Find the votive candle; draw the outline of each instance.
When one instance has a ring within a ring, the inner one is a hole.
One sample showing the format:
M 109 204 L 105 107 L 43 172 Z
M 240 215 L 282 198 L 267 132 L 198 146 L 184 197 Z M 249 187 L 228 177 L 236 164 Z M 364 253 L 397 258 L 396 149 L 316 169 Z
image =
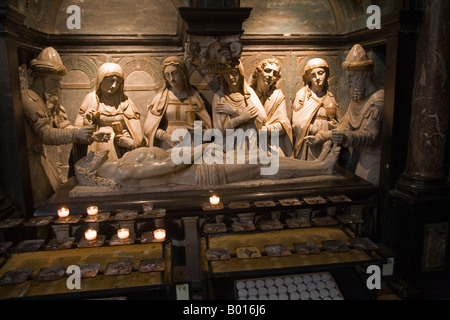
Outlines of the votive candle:
M 69 214 L 69 209 L 62 207 L 64 208 L 59 209 L 58 212 L 58 216 L 62 218 L 64 218 L 68 216 Z
M 89 241 L 95 240 L 97 236 L 97 231 L 92 229 L 88 229 L 85 233 L 85 238 Z
M 98 213 L 98 207 L 96 206 L 91 206 L 87 208 L 87 214 L 91 216 L 99 214 Z
M 166 240 L 165 239 L 166 235 L 166 231 L 163 229 L 156 229 L 154 232 L 154 239 L 160 241 Z
M 214 206 L 217 206 L 220 202 L 220 198 L 218 196 L 214 195 L 212 196 L 211 196 L 209 200 L 210 200 L 210 204 Z
M 130 233 L 129 234 L 129 229 L 125 228 L 120 228 L 122 229 L 118 229 L 117 234 L 118 238 L 122 240 L 126 239 L 128 238 Z

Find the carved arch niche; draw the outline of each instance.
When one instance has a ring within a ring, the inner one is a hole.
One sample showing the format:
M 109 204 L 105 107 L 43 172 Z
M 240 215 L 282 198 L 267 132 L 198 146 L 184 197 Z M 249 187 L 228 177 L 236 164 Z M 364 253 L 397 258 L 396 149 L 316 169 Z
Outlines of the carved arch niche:
M 126 94 L 136 105 L 141 115 L 141 119 L 142 125 L 147 113 L 147 107 L 151 102 L 158 90 L 162 88 L 163 84 L 163 79 L 160 65 L 162 64 L 154 58 L 148 57 L 128 57 L 116 62 L 123 68 L 124 74 L 124 90 Z
M 62 105 L 66 108 L 70 122 L 73 124 L 78 113 L 81 104 L 85 96 L 91 91 L 95 89 L 97 78 L 97 73 L 98 67 L 96 63 L 86 56 L 72 55 L 64 56 L 62 58 L 63 63 L 67 69 L 68 73 L 63 77 L 60 85 L 61 87 L 61 97 Z

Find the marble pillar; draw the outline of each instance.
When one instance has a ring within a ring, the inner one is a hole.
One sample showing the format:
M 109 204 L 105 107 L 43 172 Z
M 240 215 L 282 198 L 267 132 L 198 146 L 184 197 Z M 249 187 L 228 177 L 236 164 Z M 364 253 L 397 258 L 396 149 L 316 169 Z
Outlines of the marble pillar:
M 450 221 L 448 210 L 450 203 L 450 189 L 446 172 L 448 168 L 447 139 L 450 108 L 450 45 L 447 36 L 450 32 L 450 2 L 446 0 L 424 0 L 424 17 L 418 31 L 414 82 L 406 168 L 391 195 L 390 229 L 391 239 L 388 245 L 396 253 L 394 267 L 394 278 L 390 285 L 402 298 L 424 298 L 429 299 L 450 297 L 449 231 Z
M 448 189 L 448 179 L 446 172 L 449 164 L 445 162 L 450 104 L 450 44 L 447 37 L 450 32 L 450 2 L 445 0 L 424 0 L 425 15 L 418 34 L 415 74 L 415 81 L 412 104 L 408 156 L 405 172 L 399 182 L 398 190 L 416 197 L 423 193 L 428 194 L 437 190 Z

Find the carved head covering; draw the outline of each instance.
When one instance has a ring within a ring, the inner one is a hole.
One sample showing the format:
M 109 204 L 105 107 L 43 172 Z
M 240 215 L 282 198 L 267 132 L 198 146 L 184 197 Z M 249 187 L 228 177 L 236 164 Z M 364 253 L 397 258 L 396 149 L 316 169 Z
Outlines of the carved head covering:
M 305 85 L 309 84 L 308 76 L 309 78 L 309 71 L 310 71 L 316 68 L 323 68 L 325 71 L 327 75 L 327 79 L 328 81 L 329 74 L 329 66 L 327 62 L 324 59 L 320 58 L 313 58 L 308 61 L 305 66 L 303 72 L 302 78 Z M 327 80 L 325 83 L 325 88 L 328 89 L 328 82 Z
M 175 66 L 178 70 L 183 76 L 184 80 L 184 87 L 189 97 L 190 96 L 194 93 L 194 91 L 191 86 L 189 80 L 189 74 L 186 63 L 185 63 L 181 57 L 175 56 L 170 56 L 165 59 L 162 64 L 162 69 L 163 77 L 165 81 L 165 87 L 170 89 L 170 85 L 164 75 L 166 67 L 171 66 Z
M 345 60 L 342 64 L 343 69 L 347 71 L 369 71 L 373 69 L 373 61 L 369 59 L 364 49 L 361 45 L 357 44 L 352 47 Z
M 58 75 L 63 76 L 67 74 L 67 69 L 63 64 L 61 59 L 58 53 L 53 47 L 48 47 L 41 51 L 41 52 L 36 59 L 31 60 L 30 64 L 31 68 L 35 71 L 42 72 L 47 72 Z
M 118 64 L 114 63 L 103 63 L 98 70 L 96 89 L 97 94 L 100 96 L 101 94 L 100 86 L 105 77 L 112 76 L 117 76 L 124 80 L 124 75 L 122 67 Z M 123 80 L 119 89 L 118 87 L 117 93 L 119 91 L 122 96 L 126 97 L 123 90 L 123 85 L 124 85 Z

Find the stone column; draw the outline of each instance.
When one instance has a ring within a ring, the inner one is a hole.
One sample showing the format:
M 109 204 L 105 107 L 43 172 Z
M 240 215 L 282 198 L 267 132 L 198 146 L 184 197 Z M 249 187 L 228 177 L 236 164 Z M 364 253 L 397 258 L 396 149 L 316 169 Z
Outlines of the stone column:
M 450 205 L 450 188 L 446 174 L 448 163 L 447 137 L 450 108 L 450 48 L 447 36 L 450 32 L 450 2 L 446 0 L 424 0 L 424 17 L 418 31 L 414 81 L 406 168 L 391 194 L 390 231 L 392 239 L 388 245 L 395 253 L 394 278 L 390 285 L 403 298 L 441 298 L 450 296 L 450 266 L 447 261 L 449 256 L 449 233 L 450 217 L 447 212 Z
M 0 5 L 0 102 L 0 164 L 0 189 L 4 193 L 13 201 L 20 211 L 24 211 L 27 217 L 31 217 L 33 212 L 33 207 L 30 182 L 30 175 L 28 165 L 28 155 L 26 145 L 25 128 L 22 103 L 21 98 L 21 87 L 19 74 L 17 40 L 20 36 L 17 32 L 18 26 L 22 26 L 25 17 L 14 8 L 6 5 Z
M 425 15 L 418 34 L 415 74 L 415 82 L 412 105 L 408 154 L 406 169 L 398 185 L 398 190 L 414 197 L 424 194 L 434 193 L 438 190 L 448 189 L 446 170 L 446 144 L 450 107 L 450 46 L 448 38 L 450 31 L 450 2 L 446 0 L 424 0 L 425 10 Z

